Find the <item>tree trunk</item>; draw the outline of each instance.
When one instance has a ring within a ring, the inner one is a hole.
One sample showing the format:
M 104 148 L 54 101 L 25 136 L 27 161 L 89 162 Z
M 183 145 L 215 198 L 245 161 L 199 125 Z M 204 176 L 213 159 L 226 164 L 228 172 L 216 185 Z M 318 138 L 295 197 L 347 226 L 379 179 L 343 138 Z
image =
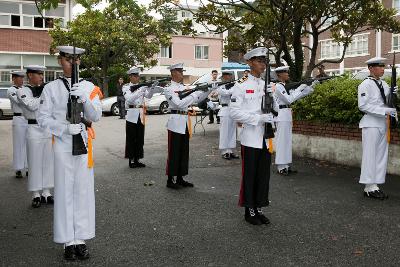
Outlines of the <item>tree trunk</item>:
M 108 67 L 103 66 L 102 77 L 102 88 L 101 88 L 103 92 L 104 97 L 108 97 L 109 95 L 109 81 L 110 79 L 108 75 Z
M 296 20 L 294 23 L 293 35 L 293 39 L 294 61 L 294 67 L 292 71 L 291 72 L 291 80 L 294 81 L 300 81 L 302 77 L 304 60 L 304 54 L 303 50 L 301 37 L 302 35 L 302 20 L 296 18 Z
M 312 29 L 313 41 L 312 47 L 310 52 L 311 54 L 309 63 L 308 63 L 305 75 L 305 77 L 310 77 L 315 66 L 316 57 L 318 45 L 318 29 L 317 29 L 313 27 Z

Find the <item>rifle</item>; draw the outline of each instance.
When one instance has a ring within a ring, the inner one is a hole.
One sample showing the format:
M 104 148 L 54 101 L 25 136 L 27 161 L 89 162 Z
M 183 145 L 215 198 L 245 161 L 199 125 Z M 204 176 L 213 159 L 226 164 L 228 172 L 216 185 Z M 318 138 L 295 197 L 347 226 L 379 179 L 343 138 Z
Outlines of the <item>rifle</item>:
M 286 90 L 291 90 L 296 88 L 302 84 L 304 84 L 311 85 L 312 83 L 313 82 L 317 80 L 317 81 L 322 82 L 333 78 L 337 78 L 334 76 L 327 76 L 329 77 L 313 78 L 309 78 L 298 82 L 294 82 L 286 84 L 285 86 Z
M 67 116 L 67 120 L 72 124 L 84 123 L 86 127 L 91 127 L 91 122 L 84 119 L 83 116 L 83 104 L 78 97 L 70 95 L 68 100 L 67 109 L 68 107 Z M 80 155 L 88 153 L 81 133 L 72 136 L 72 155 Z M 76 56 L 75 45 L 73 48 L 73 60 L 72 64 L 71 85 L 71 89 L 74 84 L 79 82 L 79 73 L 78 66 L 76 63 L 77 58 Z
M 391 108 L 396 108 L 397 99 L 397 95 L 394 92 L 394 90 L 397 84 L 397 75 L 395 62 L 395 58 L 396 52 L 393 52 L 392 74 L 391 77 L 391 84 L 390 93 L 388 99 L 388 106 Z M 397 118 L 390 116 L 390 128 L 393 129 L 397 128 L 397 124 L 398 124 Z
M 236 81 L 226 81 L 224 82 L 220 82 L 211 84 L 207 83 L 202 83 L 197 85 L 194 89 L 186 90 L 178 92 L 178 95 L 180 99 L 182 99 L 197 91 L 202 91 L 206 92 L 208 91 L 210 87 L 214 86 L 216 88 L 220 86 L 225 85 L 225 87 L 229 86 L 228 87 L 227 89 L 232 88 Z
M 146 86 L 150 86 L 154 83 L 156 82 L 160 83 L 162 82 L 169 81 L 172 79 L 169 77 L 167 78 L 166 78 L 155 80 L 145 82 L 134 85 L 133 84 L 130 88 L 130 91 L 133 92 L 141 87 Z
M 267 86 L 271 83 L 270 71 L 269 50 L 268 48 L 266 58 L 266 63 L 267 67 L 265 75 L 264 95 L 262 99 L 261 106 L 261 110 L 264 114 L 271 113 L 275 116 L 279 115 L 278 114 L 273 108 L 273 93 L 270 87 Z M 264 128 L 264 139 L 269 139 L 274 137 L 274 133 L 273 128 L 271 123 L 265 123 Z

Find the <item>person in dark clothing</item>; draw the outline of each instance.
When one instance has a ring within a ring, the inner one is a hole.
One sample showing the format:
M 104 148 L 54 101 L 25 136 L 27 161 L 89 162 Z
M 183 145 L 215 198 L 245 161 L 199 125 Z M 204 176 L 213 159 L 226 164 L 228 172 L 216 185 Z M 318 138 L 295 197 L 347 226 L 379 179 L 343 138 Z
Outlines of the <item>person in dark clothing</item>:
M 117 101 L 119 109 L 120 114 L 120 119 L 125 119 L 125 100 L 122 89 L 123 87 L 124 81 L 122 77 L 120 77 L 117 84 Z

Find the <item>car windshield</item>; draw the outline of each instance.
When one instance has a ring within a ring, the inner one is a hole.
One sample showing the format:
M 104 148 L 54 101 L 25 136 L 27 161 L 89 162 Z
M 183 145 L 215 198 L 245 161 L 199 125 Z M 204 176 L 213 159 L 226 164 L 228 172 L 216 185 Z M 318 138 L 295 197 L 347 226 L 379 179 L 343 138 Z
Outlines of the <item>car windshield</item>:
M 7 89 L 5 89 L 1 88 L 0 91 L 0 98 L 7 98 Z

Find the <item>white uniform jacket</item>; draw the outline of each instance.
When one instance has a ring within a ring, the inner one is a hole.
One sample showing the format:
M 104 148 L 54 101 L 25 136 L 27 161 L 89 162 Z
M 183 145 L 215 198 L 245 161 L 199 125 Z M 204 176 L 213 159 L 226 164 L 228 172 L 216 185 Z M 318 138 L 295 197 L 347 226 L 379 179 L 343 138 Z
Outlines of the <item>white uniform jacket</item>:
M 130 87 L 135 84 L 129 83 L 124 85 L 122 89 L 125 100 L 125 107 L 127 111 L 127 113 L 126 120 L 133 123 L 137 123 L 137 122 L 139 118 L 143 118 L 143 114 L 144 110 L 143 107 L 145 103 L 145 98 L 149 99 L 153 96 L 153 92 L 149 87 L 145 86 L 139 88 L 133 92 L 130 91 Z
M 389 107 L 385 105 L 379 89 L 372 77 L 368 77 L 359 85 L 358 90 L 358 104 L 359 110 L 365 114 L 362 118 L 359 124 L 359 128 L 369 127 L 386 128 L 386 115 L 385 113 Z M 390 89 L 388 85 L 385 81 L 378 79 L 380 80 L 375 80 L 383 86 L 386 100 L 390 92 Z
M 307 84 L 302 84 L 297 88 L 288 92 L 285 88 L 285 84 L 281 82 L 277 82 L 274 93 L 274 97 L 279 107 L 278 115 L 275 119 L 275 121 L 292 121 L 292 110 L 289 106 L 294 102 L 308 95 L 313 92 L 312 87 L 305 85 Z M 286 105 L 288 107 L 282 107 Z
M 7 95 L 10 100 L 11 103 L 11 107 L 14 113 L 20 113 L 24 112 L 22 110 L 20 101 L 18 100 L 17 91 L 17 90 L 22 89 L 15 86 L 11 86 L 7 91 Z
M 46 129 L 55 136 L 54 150 L 61 152 L 72 152 L 72 135 L 67 133 L 67 127 L 69 123 L 66 117 L 67 113 L 67 105 L 69 97 L 69 93 L 61 79 L 57 79 L 45 85 L 40 100 L 40 106 L 37 119 L 40 126 Z M 85 81 L 81 81 L 80 83 L 85 89 L 87 100 L 83 106 L 85 119 L 94 122 L 98 121 L 102 114 L 101 103 L 98 94 L 91 100 L 90 100 L 90 95 L 95 86 L 91 82 Z M 84 126 L 82 135 L 87 145 L 87 134 Z M 69 84 L 70 82 L 70 78 L 66 78 Z
M 181 100 L 178 95 L 178 92 L 185 90 L 185 86 L 183 84 L 172 81 L 170 85 L 164 88 L 164 93 L 169 105 L 169 109 L 172 110 L 187 112 L 189 106 L 196 102 L 198 103 L 203 100 L 208 96 L 209 92 L 205 92 L 197 91 L 184 98 Z M 171 114 L 167 123 L 167 129 L 174 132 L 181 134 L 185 134 L 188 119 L 188 115 L 178 114 Z
M 231 96 L 233 93 L 234 87 L 232 87 L 228 89 L 225 88 L 225 85 L 222 85 L 216 89 L 217 94 L 218 92 L 219 101 L 222 106 L 218 114 L 218 116 L 229 116 L 229 107 L 224 105 L 229 105 L 230 103 Z
M 242 145 L 250 147 L 262 149 L 264 140 L 263 141 L 264 129 L 264 123 L 260 121 L 260 115 L 262 114 L 261 107 L 262 98 L 264 95 L 264 86 L 265 82 L 260 78 L 257 78 L 249 74 L 247 78 L 243 78 L 232 87 L 233 93 L 230 105 L 230 116 L 236 121 L 243 124 L 240 139 Z M 274 110 L 279 110 L 274 100 Z

